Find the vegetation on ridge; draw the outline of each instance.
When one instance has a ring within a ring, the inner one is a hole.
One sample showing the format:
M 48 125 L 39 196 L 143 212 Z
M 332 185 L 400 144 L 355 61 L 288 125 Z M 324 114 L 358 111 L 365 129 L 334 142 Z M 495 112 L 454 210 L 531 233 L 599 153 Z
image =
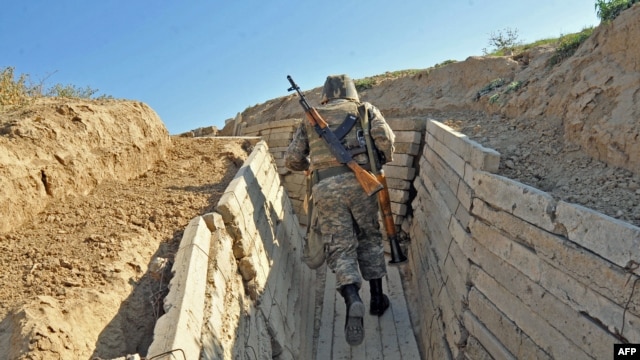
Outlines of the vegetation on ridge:
M 26 105 L 35 98 L 44 97 L 53 97 L 74 98 L 89 99 L 93 98 L 98 99 L 109 99 L 113 96 L 102 95 L 95 97 L 99 89 L 94 89 L 88 86 L 83 88 L 70 84 L 65 85 L 57 83 L 46 90 L 44 86 L 45 79 L 37 83 L 33 83 L 30 79 L 29 75 L 22 74 L 16 78 L 13 67 L 0 68 L 0 107 L 15 105 Z
M 623 11 L 629 8 L 637 2 L 640 2 L 640 0 L 596 0 L 595 7 L 598 18 L 603 22 L 608 22 L 614 19 Z

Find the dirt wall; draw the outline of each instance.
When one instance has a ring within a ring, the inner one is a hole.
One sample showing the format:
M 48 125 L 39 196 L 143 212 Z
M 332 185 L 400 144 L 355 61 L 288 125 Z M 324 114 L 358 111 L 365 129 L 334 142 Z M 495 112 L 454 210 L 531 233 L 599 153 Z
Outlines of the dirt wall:
M 0 189 L 0 233 L 7 232 L 36 215 L 52 200 L 80 194 L 85 195 L 105 179 L 111 179 L 125 181 L 146 172 L 157 161 L 164 158 L 171 144 L 167 130 L 157 114 L 145 104 L 139 102 L 110 100 L 98 101 L 39 99 L 35 104 L 0 114 L 0 178 L 3 185 Z

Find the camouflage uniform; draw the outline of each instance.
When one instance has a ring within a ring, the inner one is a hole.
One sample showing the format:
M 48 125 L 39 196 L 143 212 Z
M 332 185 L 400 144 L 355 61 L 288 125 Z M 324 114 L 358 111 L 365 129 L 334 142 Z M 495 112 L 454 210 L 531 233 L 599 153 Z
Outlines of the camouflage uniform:
M 382 290 L 382 278 L 387 274 L 379 222 L 377 195 L 368 196 L 349 167 L 338 162 L 323 138 L 318 136 L 309 121 L 304 121 L 297 131 L 285 155 L 285 166 L 296 171 L 310 170 L 314 185 L 311 190 L 314 209 L 317 214 L 316 223 L 308 224 L 314 232 L 319 230 L 325 246 L 327 264 L 336 275 L 337 289 L 344 298 L 346 307 L 345 338 L 350 346 L 360 345 L 364 339 L 364 322 L 365 306 L 359 294 L 363 278 L 369 281 L 371 296 L 369 314 L 382 316 L 391 303 Z M 351 156 L 361 167 L 371 169 L 370 159 L 369 153 L 379 154 L 380 162 L 392 161 L 394 136 L 379 110 L 369 103 L 360 103 L 355 84 L 348 75 L 327 76 L 322 93 L 321 106 L 315 108 Z M 373 143 L 376 149 L 367 150 L 366 143 Z M 369 122 L 359 121 L 366 112 Z M 369 128 L 363 129 L 363 124 Z
M 338 289 L 347 284 L 356 284 L 359 289 L 363 279 L 368 280 L 381 278 L 386 275 L 386 269 L 382 239 L 378 218 L 378 204 L 376 195 L 367 196 L 351 170 L 340 163 L 329 153 L 328 147 L 306 120 L 295 132 L 294 138 L 285 155 L 285 164 L 287 168 L 298 171 L 308 170 L 322 172 L 326 170 L 344 168 L 343 172 L 335 171 L 336 175 L 321 179 L 312 187 L 312 196 L 318 215 L 318 224 L 309 224 L 319 229 L 327 246 L 327 264 L 336 275 Z M 365 102 L 360 104 L 367 107 L 369 116 L 370 134 L 378 150 L 383 154 L 386 161 L 392 161 L 394 135 L 381 113 L 375 106 Z M 315 108 L 334 131 L 346 114 L 335 109 L 349 109 L 351 105 L 357 111 L 358 102 L 342 99 L 333 99 Z M 369 159 L 366 151 L 351 156 L 364 168 L 368 167 Z M 358 146 L 354 143 L 354 136 L 347 135 L 343 142 L 348 150 Z M 360 128 L 359 118 L 354 129 L 356 133 Z

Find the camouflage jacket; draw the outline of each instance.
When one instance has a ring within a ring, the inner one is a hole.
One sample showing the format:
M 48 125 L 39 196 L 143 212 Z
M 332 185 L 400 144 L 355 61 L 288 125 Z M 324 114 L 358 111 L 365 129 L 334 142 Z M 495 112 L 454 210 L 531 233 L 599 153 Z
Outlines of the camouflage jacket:
M 379 109 L 367 102 L 360 103 L 366 107 L 369 117 L 370 134 L 376 148 L 384 155 L 386 162 L 391 162 L 393 158 L 395 135 L 387 123 Z M 309 128 L 306 123 L 302 123 L 296 131 L 292 141 L 285 154 L 285 166 L 290 169 L 296 171 L 311 170 L 315 169 L 314 164 L 310 163 Z M 330 101 L 329 104 L 348 100 L 339 99 Z M 317 108 L 320 112 L 323 106 Z M 310 136 L 317 136 L 315 133 Z

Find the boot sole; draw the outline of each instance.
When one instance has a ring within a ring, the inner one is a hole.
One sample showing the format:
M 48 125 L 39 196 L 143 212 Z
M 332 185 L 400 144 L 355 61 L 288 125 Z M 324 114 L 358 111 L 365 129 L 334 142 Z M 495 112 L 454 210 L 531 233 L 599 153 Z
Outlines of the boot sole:
M 354 302 L 347 310 L 347 318 L 345 326 L 345 334 L 346 340 L 349 345 L 354 346 L 360 345 L 363 341 L 364 337 L 364 332 L 363 319 L 365 312 L 365 308 L 364 303 L 360 302 Z

